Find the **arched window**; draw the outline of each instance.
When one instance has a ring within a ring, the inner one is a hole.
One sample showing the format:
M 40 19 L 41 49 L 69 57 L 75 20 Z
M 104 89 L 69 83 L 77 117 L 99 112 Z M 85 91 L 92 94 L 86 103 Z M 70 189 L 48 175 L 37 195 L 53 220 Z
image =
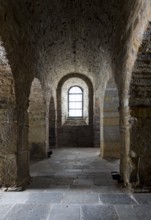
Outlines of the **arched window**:
M 68 91 L 68 116 L 71 117 L 83 117 L 83 91 L 80 87 L 76 86 L 71 87 Z

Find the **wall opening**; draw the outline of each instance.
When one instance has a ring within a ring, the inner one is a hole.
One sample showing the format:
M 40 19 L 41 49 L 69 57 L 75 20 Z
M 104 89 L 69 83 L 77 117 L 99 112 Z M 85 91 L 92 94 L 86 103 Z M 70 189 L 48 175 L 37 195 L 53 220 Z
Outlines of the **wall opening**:
M 74 86 L 70 88 L 69 87 L 68 94 L 68 117 L 72 117 L 70 118 L 77 117 L 75 118 L 79 117 L 82 118 L 83 116 L 83 100 L 84 98 L 83 89 L 78 86 Z
M 85 76 L 81 74 L 68 74 L 67 76 L 63 77 L 63 79 L 59 82 L 57 90 L 57 116 L 58 114 L 57 123 L 57 143 L 59 147 L 93 147 L 93 87 L 91 81 Z
M 29 140 L 30 156 L 32 159 L 39 158 L 37 159 L 45 158 L 47 154 L 46 143 L 46 109 L 43 92 L 39 79 L 35 78 L 34 79 L 32 83 L 29 100 L 29 106 L 28 110 L 29 114 Z

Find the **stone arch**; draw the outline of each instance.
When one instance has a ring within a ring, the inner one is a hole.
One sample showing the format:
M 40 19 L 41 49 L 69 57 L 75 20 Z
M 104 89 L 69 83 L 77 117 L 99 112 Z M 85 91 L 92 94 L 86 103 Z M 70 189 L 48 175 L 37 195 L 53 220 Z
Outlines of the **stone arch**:
M 93 86 L 89 78 L 86 76 L 82 74 L 78 73 L 71 73 L 65 76 L 59 81 L 57 89 L 57 145 L 60 146 L 65 146 L 82 147 L 80 146 L 87 147 L 93 147 L 94 143 L 93 136 L 93 92 Z M 69 80 L 73 80 L 73 85 L 70 81 L 70 87 L 75 84 L 75 80 L 74 79 L 80 80 L 84 83 L 85 83 L 88 89 L 88 98 L 89 96 L 88 105 L 88 112 L 89 116 L 87 121 L 87 119 L 82 121 L 82 120 L 76 121 L 78 120 L 62 120 L 62 101 L 61 97 L 63 85 Z
M 51 95 L 49 106 L 49 147 L 50 149 L 56 146 L 56 112 L 54 99 Z
M 129 94 L 130 100 L 129 98 L 130 118 L 130 159 L 132 168 L 130 174 L 130 182 L 133 187 L 139 186 L 150 185 L 151 181 L 151 131 L 150 133 L 151 127 L 151 22 L 149 22 L 148 26 L 144 34 L 142 43 L 138 51 L 137 58 L 133 67 L 132 76 L 130 84 Z
M 29 118 L 29 142 L 30 154 L 31 158 L 37 158 L 42 159 L 40 158 L 45 158 L 47 154 L 46 139 L 46 104 L 45 106 L 44 96 L 41 84 L 39 79 L 38 78 L 34 78 L 31 87 L 29 99 L 29 106 L 28 110 Z
M 133 163 L 130 156 L 131 152 L 130 148 L 131 142 L 130 144 L 131 134 L 131 125 L 132 121 L 131 119 L 129 102 L 130 100 L 130 92 L 129 94 L 130 85 L 134 64 L 137 58 L 138 51 L 143 39 L 143 34 L 145 31 L 149 21 L 150 17 L 150 6 L 148 5 L 149 1 L 144 4 L 143 5 L 141 1 L 137 3 L 142 13 L 138 14 L 134 8 L 133 19 L 128 19 L 128 24 L 129 28 L 124 31 L 121 36 L 123 39 L 119 42 L 117 49 L 114 54 L 115 60 L 113 58 L 113 69 L 116 83 L 118 88 L 119 96 L 119 104 L 120 126 L 121 141 L 120 162 L 120 173 L 123 180 L 125 186 L 131 188 L 132 186 L 130 179 L 131 173 L 135 165 Z M 122 45 L 126 45 L 123 48 Z
M 18 177 L 17 168 L 17 159 L 16 155 L 17 151 L 17 125 L 16 120 L 17 122 L 16 113 L 16 105 L 15 84 L 11 68 L 8 61 L 6 57 L 6 52 L 4 47 L 2 41 L 0 41 L 0 185 L 8 187 L 13 186 L 17 184 Z
M 119 121 L 119 114 L 118 110 L 119 104 L 119 100 L 117 87 L 113 78 L 112 76 L 108 81 L 107 84 L 104 98 L 104 102 L 103 121 L 103 129 L 104 139 L 103 137 L 104 142 L 103 147 L 104 145 L 103 156 L 103 157 L 107 157 L 120 158 L 120 140 Z

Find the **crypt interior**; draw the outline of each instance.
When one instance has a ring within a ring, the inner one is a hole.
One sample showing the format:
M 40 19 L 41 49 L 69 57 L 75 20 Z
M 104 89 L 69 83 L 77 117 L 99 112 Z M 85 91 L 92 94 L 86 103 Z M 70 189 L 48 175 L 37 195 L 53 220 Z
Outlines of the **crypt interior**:
M 26 188 L 36 178 L 36 174 L 32 175 L 33 166 L 38 162 L 43 166 L 44 161 L 50 161 L 49 168 L 57 169 L 58 156 L 75 160 L 80 157 L 79 161 L 91 159 L 92 154 L 97 159 L 92 162 L 96 165 L 102 161 L 114 162 L 112 171 L 117 171 L 120 177 L 122 187 L 131 192 L 151 189 L 151 54 L 151 0 L 73 0 L 31 0 L 0 0 L 0 187 L 6 191 Z M 75 164 L 72 160 L 72 169 Z M 44 178 L 47 183 L 49 178 Z M 99 168 L 97 171 L 99 176 Z

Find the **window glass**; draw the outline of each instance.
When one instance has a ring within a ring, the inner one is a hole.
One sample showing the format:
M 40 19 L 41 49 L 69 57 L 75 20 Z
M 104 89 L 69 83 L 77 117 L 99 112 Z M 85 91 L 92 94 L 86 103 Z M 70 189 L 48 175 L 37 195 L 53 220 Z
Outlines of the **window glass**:
M 82 102 L 70 102 L 69 104 L 69 108 L 72 109 L 82 109 Z
M 75 93 L 73 94 L 77 93 L 81 94 L 82 92 L 81 88 L 76 86 L 75 86 L 73 87 L 69 90 L 69 91 L 70 94 Z
M 78 95 L 80 94 L 69 94 L 69 101 L 73 101 L 74 102 L 78 101 L 82 102 L 82 94 Z
M 69 117 L 82 117 L 82 111 L 80 110 L 69 110 Z
M 83 91 L 80 87 L 76 86 L 72 87 L 71 87 L 68 92 L 68 103 L 69 117 L 82 117 L 83 115 Z

